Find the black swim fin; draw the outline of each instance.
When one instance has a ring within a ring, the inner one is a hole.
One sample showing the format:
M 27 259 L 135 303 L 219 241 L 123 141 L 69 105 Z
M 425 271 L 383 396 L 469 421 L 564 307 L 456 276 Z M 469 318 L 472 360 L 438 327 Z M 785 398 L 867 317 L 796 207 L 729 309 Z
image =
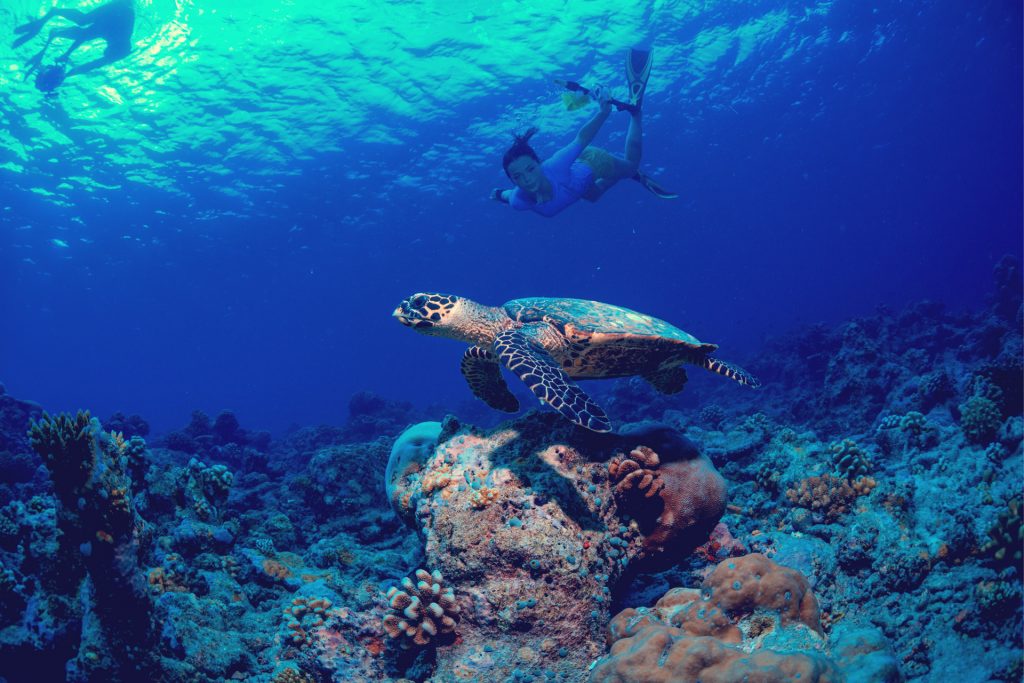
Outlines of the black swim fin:
M 643 98 L 653 61 L 653 51 L 631 48 L 627 51 L 626 64 L 626 75 L 630 91 L 629 103 L 639 108 L 642 107 Z
M 48 16 L 14 27 L 14 34 L 23 34 L 12 43 L 12 47 L 16 48 L 35 37 L 43 28 L 47 22 Z
M 679 197 L 679 195 L 666 189 L 657 182 L 645 174 L 639 171 L 631 178 L 642 184 L 646 189 L 660 198 L 665 199 L 674 199 Z

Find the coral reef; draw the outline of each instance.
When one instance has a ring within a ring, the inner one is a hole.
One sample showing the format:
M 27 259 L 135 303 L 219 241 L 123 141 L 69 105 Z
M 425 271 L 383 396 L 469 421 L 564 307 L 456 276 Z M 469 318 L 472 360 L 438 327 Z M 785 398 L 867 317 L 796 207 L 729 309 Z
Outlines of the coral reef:
M 755 680 L 962 681 L 1021 680 L 1023 617 L 1021 490 L 1024 432 L 1019 260 L 1000 261 L 990 309 L 953 313 L 930 301 L 829 326 L 815 325 L 770 342 L 750 364 L 763 369 L 767 381 L 759 394 L 733 392 L 696 374 L 687 393 L 654 396 L 641 380 L 593 384 L 602 404 L 636 420 L 610 435 L 583 434 L 554 414 L 533 412 L 496 426 L 494 415 L 475 404 L 438 423 L 442 409 L 421 410 L 365 392 L 353 397 L 344 423 L 292 429 L 280 439 L 241 426 L 234 413 L 194 414 L 186 428 L 145 440 L 146 420 L 118 413 L 101 425 L 87 413 L 54 415 L 0 390 L 0 678 L 64 681 L 431 681 L 561 681 Z
M 54 590 L 65 595 L 75 595 L 83 583 L 88 584 L 89 612 L 95 616 L 98 628 L 88 634 L 92 639 L 83 641 L 77 657 L 70 663 L 70 679 L 128 681 L 152 677 L 157 666 L 148 649 L 156 640 L 155 622 L 152 618 L 154 607 L 144 583 L 140 557 L 150 537 L 145 524 L 132 505 L 132 482 L 126 472 L 128 463 L 127 445 L 119 435 L 112 439 L 86 411 L 73 415 L 63 414 L 51 417 L 45 411 L 40 420 L 30 422 L 30 446 L 43 460 L 50 473 L 57 496 L 57 527 L 60 532 L 57 558 L 60 565 L 52 576 Z

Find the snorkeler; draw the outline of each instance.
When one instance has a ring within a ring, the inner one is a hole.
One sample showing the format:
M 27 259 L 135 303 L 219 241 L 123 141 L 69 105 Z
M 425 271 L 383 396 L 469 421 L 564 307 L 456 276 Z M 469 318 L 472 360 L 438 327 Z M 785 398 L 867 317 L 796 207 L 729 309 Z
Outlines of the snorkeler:
M 642 101 L 651 67 L 651 52 L 631 49 L 627 56 L 627 77 L 630 88 L 630 102 L 623 103 L 611 99 L 607 90 L 601 87 L 587 90 L 574 83 L 565 84 L 568 88 L 586 93 L 600 105 L 600 111 L 585 124 L 570 144 L 542 162 L 528 142 L 538 129 L 532 128 L 522 135 L 516 135 L 514 142 L 504 155 L 503 166 L 507 176 L 517 187 L 513 189 L 495 188 L 490 198 L 510 205 L 516 210 L 531 210 L 547 217 L 553 216 L 578 200 L 596 201 L 619 180 L 629 178 L 639 181 L 651 192 L 662 198 L 674 198 L 678 196 L 666 190 L 638 170 L 642 152 Z M 619 157 L 599 148 L 589 146 L 615 104 L 619 109 L 630 111 L 631 118 L 626 139 L 624 157 Z
M 26 64 L 25 79 L 37 71 L 35 83 L 38 89 L 45 92 L 53 91 L 67 78 L 110 64 L 127 56 L 132 50 L 131 38 L 134 26 L 135 14 L 132 0 L 112 0 L 90 11 L 51 9 L 41 18 L 16 27 L 13 31 L 21 36 L 13 42 L 13 47 L 18 47 L 39 34 L 50 19 L 61 17 L 68 19 L 78 25 L 53 30 L 42 47 Z M 97 39 L 103 39 L 107 44 L 102 57 L 67 70 L 67 63 L 72 53 L 84 43 Z M 55 38 L 73 39 L 71 46 L 50 66 L 43 66 L 42 61 L 48 47 Z

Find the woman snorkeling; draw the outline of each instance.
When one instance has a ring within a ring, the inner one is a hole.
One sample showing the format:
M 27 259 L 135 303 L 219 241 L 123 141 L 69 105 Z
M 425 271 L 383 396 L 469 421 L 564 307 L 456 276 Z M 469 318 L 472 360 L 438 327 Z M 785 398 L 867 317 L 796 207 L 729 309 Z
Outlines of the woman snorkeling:
M 651 52 L 633 49 L 627 55 L 627 76 L 630 87 L 630 102 L 626 104 L 612 100 L 606 89 L 598 87 L 589 92 L 573 82 L 572 89 L 585 92 L 600 105 L 599 112 L 585 124 L 571 143 L 543 162 L 531 146 L 530 139 L 538 131 L 535 127 L 516 137 L 502 159 L 506 176 L 517 186 L 513 189 L 494 189 L 491 198 L 507 204 L 518 210 L 530 210 L 547 217 L 554 216 L 581 198 L 593 202 L 622 178 L 630 178 L 639 181 L 650 191 L 662 198 L 677 197 L 639 171 L 642 149 L 642 101 L 651 66 Z M 622 158 L 590 144 L 612 110 L 612 104 L 629 111 L 631 117 Z
M 37 71 L 36 85 L 39 90 L 46 92 L 53 91 L 68 77 L 87 72 L 114 62 L 128 55 L 132 48 L 131 39 L 134 27 L 135 13 L 132 0 L 112 0 L 88 12 L 72 9 L 51 9 L 41 18 L 16 27 L 13 31 L 20 36 L 12 43 L 15 48 L 37 36 L 51 19 L 58 17 L 68 19 L 77 25 L 53 30 L 41 48 L 27 63 L 25 78 Z M 72 53 L 84 43 L 100 38 L 107 44 L 101 57 L 67 70 L 66 66 Z M 58 38 L 71 39 L 72 43 L 53 65 L 43 66 L 42 61 L 47 50 L 53 40 Z

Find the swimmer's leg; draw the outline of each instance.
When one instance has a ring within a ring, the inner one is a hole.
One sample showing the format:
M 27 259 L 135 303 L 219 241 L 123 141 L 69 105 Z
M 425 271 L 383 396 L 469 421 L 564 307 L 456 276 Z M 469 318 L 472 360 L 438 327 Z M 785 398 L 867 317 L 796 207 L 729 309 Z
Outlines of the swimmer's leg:
M 583 198 L 589 201 L 595 201 L 620 180 L 627 178 L 632 178 L 637 174 L 642 154 L 642 128 L 641 113 L 637 111 L 632 113 L 625 144 L 624 157 L 610 155 L 612 163 L 611 169 L 600 177 L 596 177 L 590 190 L 585 193 Z

